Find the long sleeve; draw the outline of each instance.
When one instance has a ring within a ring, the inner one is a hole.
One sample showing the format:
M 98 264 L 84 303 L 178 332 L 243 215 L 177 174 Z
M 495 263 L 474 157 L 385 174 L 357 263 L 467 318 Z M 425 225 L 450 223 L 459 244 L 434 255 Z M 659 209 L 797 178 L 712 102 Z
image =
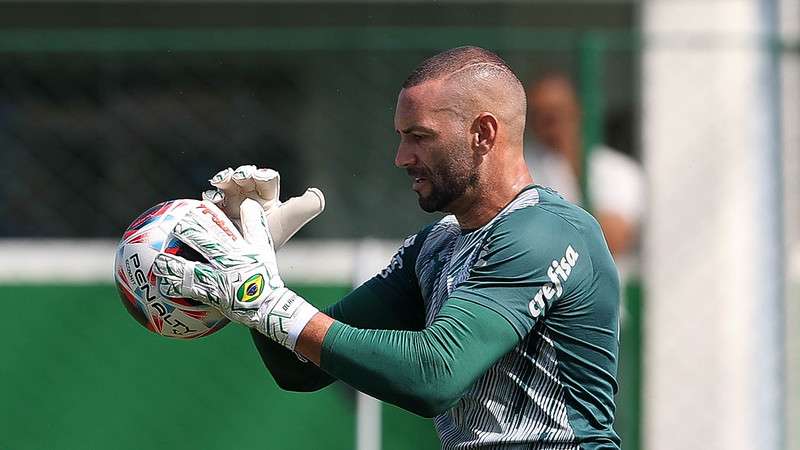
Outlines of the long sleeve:
M 514 328 L 506 319 L 491 309 L 469 300 L 450 298 L 430 326 L 419 331 L 372 330 L 360 329 L 338 322 L 334 323 L 323 343 L 321 366 L 327 373 L 376 398 L 396 405 L 422 416 L 432 417 L 447 409 L 497 360 L 513 348 L 520 340 Z
M 323 312 L 339 322 L 358 328 L 397 330 L 420 330 L 424 325 L 424 308 L 414 269 L 418 252 L 426 230 L 406 239 L 387 267 L 378 275 L 372 278 Z M 305 392 L 318 390 L 332 383 L 335 379 L 311 363 L 302 361 L 290 351 L 256 331 L 252 331 L 252 338 L 259 353 L 267 368 L 279 386 L 285 390 Z

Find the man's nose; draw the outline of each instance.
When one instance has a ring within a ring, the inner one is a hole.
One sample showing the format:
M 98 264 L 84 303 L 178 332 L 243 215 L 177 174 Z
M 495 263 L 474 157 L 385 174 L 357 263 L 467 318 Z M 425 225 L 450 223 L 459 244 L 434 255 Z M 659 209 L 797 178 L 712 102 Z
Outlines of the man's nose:
M 410 150 L 407 145 L 399 144 L 394 162 L 397 168 L 403 168 L 407 167 L 414 166 L 416 162 L 416 157 L 413 151 Z

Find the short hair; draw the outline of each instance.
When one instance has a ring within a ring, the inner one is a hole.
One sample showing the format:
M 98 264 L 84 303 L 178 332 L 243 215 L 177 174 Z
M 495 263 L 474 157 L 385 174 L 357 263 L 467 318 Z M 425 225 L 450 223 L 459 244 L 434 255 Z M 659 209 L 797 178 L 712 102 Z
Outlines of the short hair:
M 500 73 L 506 77 L 511 78 L 521 85 L 521 83 L 515 74 L 504 60 L 493 52 L 476 46 L 463 46 L 450 49 L 428 58 L 418 65 L 406 79 L 402 85 L 403 88 L 409 88 L 433 80 L 445 78 L 456 73 L 469 68 L 484 69 Z
M 463 46 L 444 51 L 425 60 L 408 76 L 402 87 L 406 89 L 434 80 L 445 80 L 453 83 L 460 95 L 450 96 L 460 103 L 453 111 L 464 119 L 470 119 L 476 108 L 483 110 L 489 109 L 509 126 L 509 138 L 522 145 L 526 114 L 526 97 L 523 85 L 504 60 L 491 51 L 476 46 Z

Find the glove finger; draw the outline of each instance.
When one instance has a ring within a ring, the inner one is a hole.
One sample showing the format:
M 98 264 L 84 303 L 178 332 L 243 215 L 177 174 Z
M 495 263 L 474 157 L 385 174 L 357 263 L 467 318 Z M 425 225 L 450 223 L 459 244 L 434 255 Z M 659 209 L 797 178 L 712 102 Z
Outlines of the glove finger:
M 207 190 L 203 192 L 201 196 L 202 200 L 211 202 L 218 206 L 221 206 L 225 198 L 223 191 L 216 189 L 210 189 L 212 190 Z
M 260 204 L 254 200 L 245 198 L 240 207 L 241 227 L 243 236 L 250 244 L 259 249 L 266 249 L 271 252 L 272 250 L 272 239 L 264 212 Z
M 231 177 L 233 181 L 239 188 L 239 192 L 244 195 L 255 191 L 255 181 L 253 176 L 257 169 L 255 165 L 241 165 L 233 173 Z
M 235 185 L 231 178 L 234 171 L 233 169 L 229 167 L 220 171 L 212 177 L 209 181 L 210 184 L 218 189 L 225 190 Z
M 216 174 L 209 180 L 210 184 L 220 191 L 222 198 L 220 201 L 215 201 L 216 197 L 214 199 L 203 197 L 203 199 L 211 201 L 221 208 L 226 215 L 233 219 L 237 219 L 239 215 L 238 207 L 243 197 L 240 191 L 239 185 L 234 182 L 232 178 L 235 169 L 227 168 Z
M 175 237 L 198 252 L 210 263 L 215 267 L 225 269 L 253 263 L 255 258 L 243 251 L 249 246 L 230 220 L 222 211 L 213 204 L 208 202 L 201 202 L 197 207 L 189 211 L 173 228 L 172 233 Z
M 183 289 L 191 292 L 190 297 L 205 304 L 218 308 L 224 312 L 230 310 L 230 301 L 224 293 L 227 286 L 224 282 L 225 277 L 218 271 L 206 264 L 198 263 L 191 263 L 191 271 L 185 271 L 183 279 Z
M 161 253 L 154 260 L 153 272 L 157 279 L 158 289 L 161 295 L 170 298 L 190 298 L 205 304 L 217 307 L 222 307 L 221 302 L 225 300 L 221 294 L 225 288 L 220 281 L 224 278 L 213 268 L 205 264 L 188 261 L 183 258 L 171 254 Z
M 282 287 L 283 283 L 280 278 L 275 257 L 275 252 L 265 213 L 259 204 L 251 199 L 244 200 L 241 207 L 242 227 L 242 232 L 246 240 L 255 248 L 259 251 L 259 260 L 263 265 L 269 285 L 273 288 Z
M 242 198 L 236 201 L 234 205 L 228 206 L 227 204 L 227 198 L 222 190 L 215 189 L 207 190 L 202 193 L 202 200 L 213 203 L 222 210 L 225 215 L 229 218 L 238 230 L 240 230 L 241 222 L 239 218 L 239 210 L 238 206 L 240 205 Z
M 268 223 L 274 246 L 277 249 L 281 247 L 306 224 L 321 213 L 324 209 L 325 205 L 325 201 L 323 193 L 319 189 L 313 188 L 309 188 L 302 196 L 294 197 L 279 205 L 276 211 L 272 211 L 268 217 Z
M 274 203 L 279 201 L 280 180 L 280 176 L 278 172 L 274 170 L 266 168 L 255 170 L 253 177 L 255 184 L 255 188 L 263 208 L 269 206 Z
M 180 257 L 174 255 L 162 253 L 156 256 L 153 267 L 153 273 L 156 277 L 159 291 L 163 296 L 170 298 L 176 298 L 185 297 L 188 295 L 182 291 L 183 279 L 187 261 Z

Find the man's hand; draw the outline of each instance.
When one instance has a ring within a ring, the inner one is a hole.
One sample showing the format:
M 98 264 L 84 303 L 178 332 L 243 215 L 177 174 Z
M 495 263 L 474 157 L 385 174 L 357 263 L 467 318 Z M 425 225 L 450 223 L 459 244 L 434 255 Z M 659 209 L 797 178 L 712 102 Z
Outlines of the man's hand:
M 188 297 L 217 308 L 229 319 L 255 329 L 279 343 L 293 350 L 300 333 L 318 310 L 284 286 L 278 272 L 273 244 L 265 213 L 260 204 L 251 199 L 244 199 L 240 206 L 241 234 L 217 207 L 205 202 L 200 208 L 190 211 L 171 231 L 174 236 L 197 251 L 208 260 L 210 264 L 189 261 L 174 255 L 162 253 L 156 257 L 154 268 L 159 290 L 165 297 Z
M 279 249 L 303 226 L 322 212 L 325 206 L 324 196 L 319 189 L 309 187 L 303 195 L 281 202 L 279 198 L 280 188 L 280 175 L 276 170 L 259 168 L 253 165 L 244 165 L 235 169 L 227 168 L 217 173 L 209 182 L 216 188 L 203 192 L 203 199 L 214 203 L 239 226 L 240 222 L 240 207 L 244 199 L 251 199 L 256 201 L 267 215 L 270 230 L 274 243 L 274 248 Z

